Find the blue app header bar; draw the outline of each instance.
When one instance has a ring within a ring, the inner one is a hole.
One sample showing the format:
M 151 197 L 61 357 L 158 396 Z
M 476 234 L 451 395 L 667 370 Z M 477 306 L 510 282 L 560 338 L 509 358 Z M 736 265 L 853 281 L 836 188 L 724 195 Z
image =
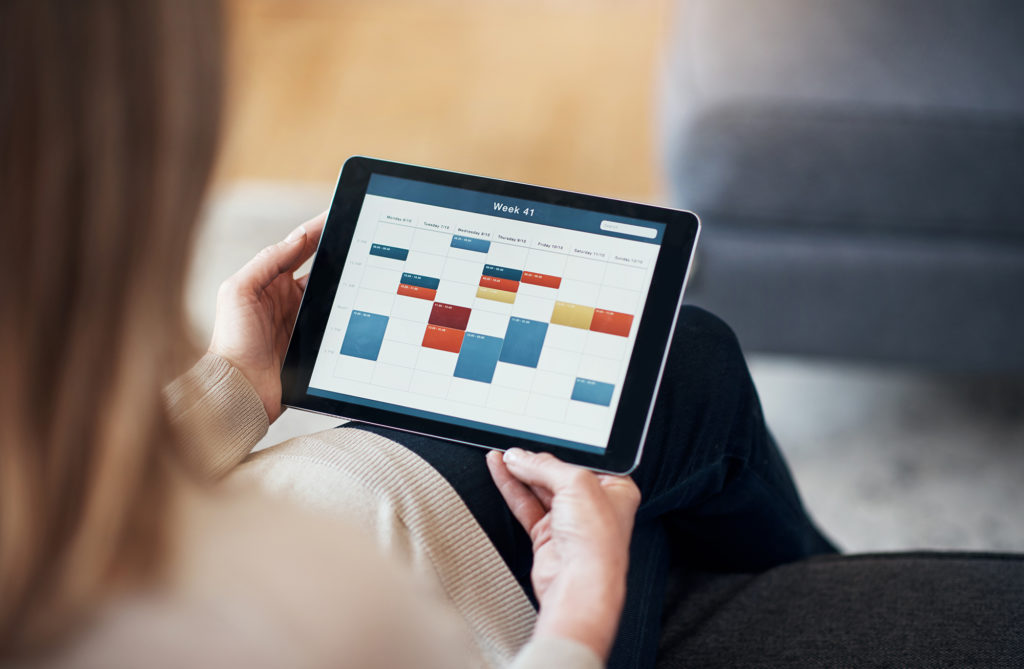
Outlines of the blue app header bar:
M 665 224 L 533 201 L 506 197 L 477 191 L 434 184 L 372 173 L 367 190 L 368 194 L 505 218 L 658 245 L 662 243 Z

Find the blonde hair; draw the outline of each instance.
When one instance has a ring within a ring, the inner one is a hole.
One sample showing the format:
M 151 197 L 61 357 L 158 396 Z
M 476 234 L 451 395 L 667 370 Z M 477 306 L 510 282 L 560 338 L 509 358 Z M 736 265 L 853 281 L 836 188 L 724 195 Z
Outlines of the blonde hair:
M 209 0 L 8 0 L 0 4 L 0 375 L 0 659 L 53 638 L 116 583 L 153 577 L 159 567 L 173 480 L 172 433 L 160 400 L 161 387 L 179 367 L 186 341 L 182 291 L 195 223 L 215 153 L 221 89 L 220 10 Z

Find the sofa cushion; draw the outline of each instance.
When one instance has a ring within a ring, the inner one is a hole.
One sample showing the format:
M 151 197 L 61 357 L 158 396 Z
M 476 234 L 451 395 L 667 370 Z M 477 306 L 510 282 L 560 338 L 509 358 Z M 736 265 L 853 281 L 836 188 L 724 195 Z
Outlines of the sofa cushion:
M 804 230 L 859 230 L 901 235 L 943 235 L 951 238 L 986 237 L 1018 244 L 1024 253 L 1024 116 L 1018 119 L 977 115 L 871 111 L 825 107 L 725 105 L 700 111 L 684 138 L 686 160 L 678 164 L 674 180 L 678 202 L 708 218 L 709 226 L 728 220 L 752 226 Z

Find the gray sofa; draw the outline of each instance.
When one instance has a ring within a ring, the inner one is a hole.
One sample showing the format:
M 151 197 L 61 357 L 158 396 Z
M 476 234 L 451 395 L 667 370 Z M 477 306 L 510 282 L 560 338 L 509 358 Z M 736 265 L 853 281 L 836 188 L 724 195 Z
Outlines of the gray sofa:
M 715 312 L 733 326 L 746 350 L 873 360 L 976 373 L 1024 373 L 1024 4 L 1005 0 L 690 0 L 679 3 L 662 86 L 660 141 L 673 203 L 701 214 L 704 231 L 687 300 Z M 820 557 L 754 574 L 713 574 L 676 567 L 664 616 L 658 667 L 1024 667 L 1024 556 L 954 552 Z
M 1008 0 L 690 0 L 679 3 L 662 89 L 660 142 L 674 204 L 699 212 L 705 225 L 688 300 L 715 312 L 732 325 L 747 350 L 890 361 L 953 371 L 1012 373 L 1024 372 L 1024 4 Z
M 1004 669 L 1024 667 L 1024 556 L 956 553 L 909 553 L 817 558 L 779 567 L 757 575 L 727 575 L 675 570 L 664 616 L 662 641 L 657 662 L 659 669 L 702 669 L 723 667 L 818 668 L 934 667 Z

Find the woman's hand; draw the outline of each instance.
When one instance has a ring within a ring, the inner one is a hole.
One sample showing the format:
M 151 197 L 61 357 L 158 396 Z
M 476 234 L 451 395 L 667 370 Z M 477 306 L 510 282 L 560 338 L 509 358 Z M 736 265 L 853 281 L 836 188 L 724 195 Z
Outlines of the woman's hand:
M 293 230 L 285 240 L 265 248 L 237 272 L 222 283 L 218 291 L 215 324 L 209 351 L 225 358 L 243 374 L 256 390 L 272 423 L 281 414 L 281 367 L 308 275 L 295 279 L 292 273 L 316 251 L 326 217 L 324 213 Z
M 606 660 L 615 637 L 624 600 L 629 545 L 640 492 L 629 477 L 602 475 L 560 461 L 552 455 L 529 453 L 519 449 L 511 449 L 503 455 L 496 451 L 488 452 L 487 461 L 492 477 L 513 514 L 529 534 L 533 542 L 534 560 L 531 577 L 540 606 L 540 612 L 534 634 L 565 637 L 584 643 Z

